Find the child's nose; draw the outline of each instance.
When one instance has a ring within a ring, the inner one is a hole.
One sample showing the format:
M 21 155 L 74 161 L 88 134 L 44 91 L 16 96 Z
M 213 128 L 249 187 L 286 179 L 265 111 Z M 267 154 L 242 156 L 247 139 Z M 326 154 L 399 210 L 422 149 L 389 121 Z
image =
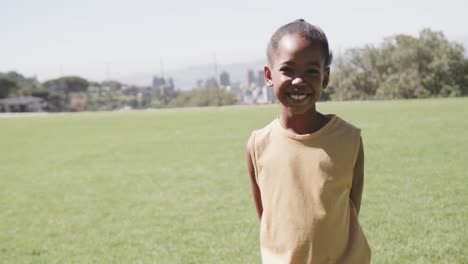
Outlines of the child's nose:
M 294 77 L 292 81 L 292 85 L 297 86 L 303 84 L 304 82 L 302 78 L 303 77 L 297 76 L 295 77 Z

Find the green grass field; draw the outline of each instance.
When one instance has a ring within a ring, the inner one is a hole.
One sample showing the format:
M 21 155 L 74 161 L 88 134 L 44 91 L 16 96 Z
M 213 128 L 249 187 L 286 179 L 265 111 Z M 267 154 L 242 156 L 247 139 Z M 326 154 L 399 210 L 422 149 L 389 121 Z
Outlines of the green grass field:
M 5 118 L 0 120 L 0 263 L 260 263 L 258 226 L 245 165 L 245 143 L 253 129 L 262 127 L 279 113 L 279 106 L 147 112 L 76 114 Z M 409 101 L 390 101 L 358 103 L 325 103 L 317 106 L 323 113 L 336 113 L 362 129 L 366 155 L 366 179 L 360 220 L 373 252 L 373 263 L 468 263 L 468 98 Z

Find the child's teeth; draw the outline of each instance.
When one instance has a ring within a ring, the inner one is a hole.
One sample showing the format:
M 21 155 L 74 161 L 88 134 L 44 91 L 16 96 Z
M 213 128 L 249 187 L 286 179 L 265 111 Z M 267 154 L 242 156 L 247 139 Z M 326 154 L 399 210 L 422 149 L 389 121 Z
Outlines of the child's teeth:
M 305 98 L 306 96 L 307 95 L 302 95 L 292 94 L 290 95 L 293 99 L 297 100 L 301 100 Z

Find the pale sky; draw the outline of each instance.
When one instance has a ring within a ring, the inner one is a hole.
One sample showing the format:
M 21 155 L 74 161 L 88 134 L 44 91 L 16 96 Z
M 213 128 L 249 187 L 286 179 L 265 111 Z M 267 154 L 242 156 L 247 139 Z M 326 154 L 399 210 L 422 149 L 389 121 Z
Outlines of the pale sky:
M 219 64 L 239 63 L 263 59 L 266 45 L 272 33 L 280 26 L 298 18 L 302 18 L 322 28 L 327 35 L 332 49 L 337 53 L 351 47 L 380 43 L 384 37 L 400 33 L 415 35 L 424 28 L 443 31 L 448 39 L 468 43 L 468 1 L 456 0 L 437 1 L 419 0 L 374 1 L 370 0 L 338 1 L 322 1 L 302 0 L 298 1 L 210 0 L 185 1 L 179 0 L 161 1 L 134 0 L 130 1 L 108 0 L 0 0 L 0 71 L 16 70 L 27 76 L 37 75 L 40 81 L 65 75 L 78 75 L 91 80 L 104 80 L 108 74 L 114 79 L 139 72 L 161 72 L 159 59 L 163 58 L 165 71 L 196 65 L 213 63 L 214 53 Z

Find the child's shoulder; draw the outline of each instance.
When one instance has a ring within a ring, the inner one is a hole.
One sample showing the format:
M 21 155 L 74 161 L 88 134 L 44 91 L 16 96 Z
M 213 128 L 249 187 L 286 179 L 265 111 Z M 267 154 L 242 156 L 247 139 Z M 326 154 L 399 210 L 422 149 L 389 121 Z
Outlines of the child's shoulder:
M 250 137 L 248 141 L 249 143 L 249 145 L 254 143 L 255 142 L 263 139 L 268 137 L 269 133 L 270 135 L 275 125 L 275 121 L 276 123 L 278 118 L 274 119 L 269 123 L 262 128 L 258 129 L 252 131 Z
M 272 131 L 274 127 L 276 122 L 277 122 L 277 118 L 275 118 L 269 123 L 263 127 L 258 129 L 256 129 L 252 131 L 252 135 L 258 135 L 265 134 L 271 132 L 271 129 Z
M 338 116 L 336 116 L 336 117 L 339 122 L 340 128 L 349 130 L 358 131 L 360 132 L 361 129 L 350 122 Z
M 336 115 L 333 115 L 334 120 L 335 119 L 334 123 L 329 130 L 325 133 L 334 138 L 339 138 L 341 142 L 342 141 L 350 140 L 353 141 L 360 138 L 361 134 L 361 129 L 355 125 L 348 121 Z

